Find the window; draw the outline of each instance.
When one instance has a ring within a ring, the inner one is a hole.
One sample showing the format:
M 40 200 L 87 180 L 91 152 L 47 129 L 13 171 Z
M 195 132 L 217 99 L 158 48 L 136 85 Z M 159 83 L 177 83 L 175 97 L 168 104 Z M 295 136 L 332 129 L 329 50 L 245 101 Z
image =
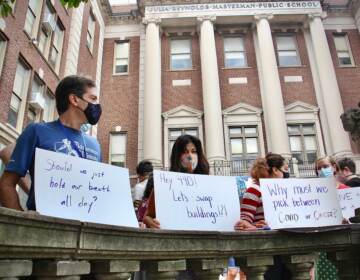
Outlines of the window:
M 128 73 L 129 57 L 129 47 L 130 43 L 128 42 L 116 42 L 115 45 L 115 54 L 114 69 L 114 73 L 117 74 L 124 73 Z
M 290 146 L 292 157 L 298 160 L 299 164 L 308 163 L 314 163 L 317 157 L 318 146 L 317 144 L 315 128 L 314 124 L 292 124 L 288 126 L 288 131 L 290 142 Z
M 5 168 L 5 164 L 0 158 L 0 177 L 3 173 Z M 0 151 L 6 147 L 6 145 L 4 145 L 4 144 L 0 142 Z
M 26 16 L 24 29 L 27 33 L 29 35 L 32 37 L 36 37 L 35 31 L 37 26 L 36 22 L 41 10 L 41 7 L 42 1 L 36 0 L 29 0 L 28 8 L 27 11 Z
M 87 36 L 87 46 L 91 52 L 93 51 L 93 47 L 95 31 L 95 19 L 92 13 L 90 11 L 90 16 L 88 21 Z
M 258 139 L 259 139 L 257 126 L 241 126 L 237 127 L 229 127 L 230 145 L 231 159 L 233 160 L 252 159 L 256 158 L 259 154 L 259 146 Z
M 51 4 L 48 1 L 47 3 L 44 10 L 42 23 L 38 40 L 38 47 L 39 49 L 46 58 L 48 55 L 50 44 L 52 34 L 54 27 L 56 15 L 55 11 Z
M 224 47 L 225 67 L 228 68 L 238 68 L 247 66 L 244 43 L 244 38 L 240 37 L 227 37 L 229 38 L 224 38 Z
M 197 128 L 180 128 L 176 129 L 169 129 L 169 155 L 171 155 L 171 152 L 174 144 L 176 140 L 179 136 L 187 134 L 187 135 L 191 135 L 197 137 L 199 137 Z
M 51 50 L 50 55 L 49 62 L 53 68 L 54 68 L 56 73 L 60 73 L 59 72 L 61 57 L 61 53 L 63 44 L 64 30 L 61 23 L 58 21 L 55 28 L 53 38 Z
M 336 49 L 338 60 L 340 66 L 350 66 L 354 65 L 352 56 L 349 43 L 348 38 L 346 34 L 334 34 L 334 41 Z
M 30 71 L 20 60 L 17 64 L 16 72 L 14 82 L 9 111 L 8 114 L 8 123 L 15 128 L 19 130 L 22 123 L 22 119 L 24 112 L 24 107 L 27 94 L 29 78 Z
M 41 111 L 44 109 L 45 105 L 44 100 L 44 96 L 43 98 L 45 86 L 38 76 L 34 76 L 34 80 L 32 82 L 31 89 L 31 93 L 29 101 L 28 115 L 28 119 L 34 122 L 38 122 L 40 119 Z
M 27 116 L 28 120 L 27 124 L 28 123 L 29 124 L 37 122 L 37 114 L 35 109 L 31 107 L 29 107 Z
M 111 133 L 110 136 L 110 164 L 115 165 L 121 167 L 125 167 L 126 163 L 126 134 L 122 133 Z
M 54 120 L 55 110 L 55 99 L 53 93 L 48 90 L 47 91 L 44 95 L 45 103 L 44 110 L 43 108 L 42 120 L 46 122 L 49 122 Z
M 171 69 L 174 70 L 185 70 L 190 69 L 192 68 L 191 49 L 191 40 L 189 39 L 175 39 L 171 40 Z
M 276 38 L 277 53 L 278 57 L 278 62 L 279 66 L 299 66 L 300 64 L 300 60 L 297 49 L 296 36 L 294 35 L 277 35 Z
M 1 75 L 3 63 L 4 61 L 6 49 L 7 44 L 7 40 L 3 37 L 2 37 L 0 33 L 0 75 Z

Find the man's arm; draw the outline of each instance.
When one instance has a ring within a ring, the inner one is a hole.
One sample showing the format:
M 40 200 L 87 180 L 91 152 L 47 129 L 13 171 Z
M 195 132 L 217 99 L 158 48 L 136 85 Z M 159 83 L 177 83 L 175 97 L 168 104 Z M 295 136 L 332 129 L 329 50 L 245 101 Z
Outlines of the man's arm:
M 8 164 L 15 147 L 15 143 L 8 144 L 5 148 L 0 151 L 0 159 L 5 163 L 3 164 Z M 30 176 L 27 174 L 26 173 L 25 177 L 20 178 L 19 182 L 18 183 L 19 185 L 26 194 L 29 194 L 31 182 Z
M 18 195 L 16 190 L 16 186 L 19 181 L 20 177 L 17 173 L 5 171 L 1 177 L 0 180 L 0 201 L 3 207 L 11 208 L 17 210 L 23 211 L 22 207 L 21 207 Z

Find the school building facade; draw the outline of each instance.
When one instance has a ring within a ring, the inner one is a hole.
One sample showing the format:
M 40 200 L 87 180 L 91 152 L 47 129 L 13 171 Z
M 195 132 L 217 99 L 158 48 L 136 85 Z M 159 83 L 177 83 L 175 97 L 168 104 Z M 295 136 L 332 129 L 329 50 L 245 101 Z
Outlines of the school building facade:
M 355 107 L 360 100 L 360 0 L 290 1 L 169 1 L 141 0 L 134 4 L 111 6 L 107 0 L 90 1 L 73 10 L 65 10 L 58 1 L 30 1 L 27 5 L 19 5 L 16 0 L 13 14 L 2 20 L 0 62 L 2 68 L 0 80 L 0 143 L 4 145 L 15 140 L 28 122 L 55 119 L 53 94 L 57 82 L 66 75 L 78 73 L 92 77 L 98 85 L 103 114 L 99 124 L 90 131 L 101 143 L 105 162 L 128 167 L 132 175 L 139 160 L 148 159 L 158 166 L 168 168 L 171 148 L 176 138 L 185 133 L 195 135 L 201 139 L 211 165 L 232 170 L 242 168 L 255 158 L 269 152 L 279 153 L 296 160 L 300 165 L 310 165 L 319 155 L 350 156 L 356 159 L 360 158 L 360 151 L 342 126 L 340 116 L 344 110 Z M 40 96 L 45 101 L 39 105 Z

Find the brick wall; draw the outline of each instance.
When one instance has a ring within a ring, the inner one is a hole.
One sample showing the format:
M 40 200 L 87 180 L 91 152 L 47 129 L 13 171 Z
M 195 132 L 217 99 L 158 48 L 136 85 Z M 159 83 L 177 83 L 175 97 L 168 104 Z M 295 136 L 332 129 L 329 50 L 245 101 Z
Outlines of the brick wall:
M 127 132 L 126 163 L 126 167 L 130 169 L 130 174 L 134 174 L 137 163 L 138 133 L 138 111 L 139 89 L 139 61 L 140 37 L 130 37 L 130 44 L 129 75 L 113 75 L 114 47 L 115 39 L 105 39 L 104 44 L 104 48 L 102 74 L 101 82 L 102 86 L 101 104 L 103 109 L 103 113 L 98 128 L 98 139 L 102 147 L 104 162 L 108 162 L 109 150 L 109 144 L 110 132 L 115 130 L 115 126 L 122 126 L 121 132 Z
M 99 40 L 100 28 L 99 23 L 94 14 L 95 22 L 95 30 L 93 47 L 92 51 L 88 48 L 87 43 L 87 34 L 88 22 L 90 18 L 91 9 L 90 5 L 86 5 L 84 8 L 82 28 L 81 35 L 79 55 L 77 72 L 81 75 L 86 75 L 84 76 L 90 77 L 94 80 L 96 80 L 96 72 L 98 53 Z
M 355 64 L 355 67 L 340 67 L 339 65 L 333 38 L 333 34 L 337 30 L 326 30 L 328 42 L 335 68 L 344 110 L 351 108 L 356 108 L 358 103 L 360 102 L 360 67 L 359 69 L 360 61 L 360 37 L 357 29 L 351 30 L 341 30 L 348 35 L 348 37 L 351 49 Z M 357 145 L 352 141 L 352 148 L 354 153 L 360 153 L 360 150 L 357 149 Z
M 197 36 L 193 36 L 191 41 L 192 53 L 192 70 L 172 71 L 170 67 L 170 61 L 171 57 L 170 42 L 171 38 L 164 35 L 162 38 L 162 48 L 161 52 L 162 60 L 162 111 L 165 112 L 181 105 L 185 105 L 203 111 L 202 85 L 201 78 L 201 67 L 199 45 L 199 39 Z M 185 79 L 191 79 L 191 86 L 180 86 L 172 87 L 172 80 L 182 80 Z
M 27 5 L 28 1 L 16 1 L 14 12 L 5 19 L 6 27 L 3 33 L 8 39 L 5 57 L 2 71 L 0 79 L 0 122 L 6 123 L 9 109 L 11 96 L 15 75 L 17 62 L 20 54 L 32 70 L 38 73 L 41 68 L 44 73 L 43 81 L 53 93 L 59 80 L 59 76 L 53 71 L 51 67 L 34 44 L 31 42 L 31 38 L 23 31 L 27 9 Z M 62 52 L 62 58 L 60 68 L 60 76 L 64 72 L 65 58 L 67 47 L 70 23 L 70 15 L 57 0 L 54 7 L 65 29 L 64 40 Z M 24 117 L 26 121 L 26 110 Z M 31 87 L 30 83 L 29 90 Z

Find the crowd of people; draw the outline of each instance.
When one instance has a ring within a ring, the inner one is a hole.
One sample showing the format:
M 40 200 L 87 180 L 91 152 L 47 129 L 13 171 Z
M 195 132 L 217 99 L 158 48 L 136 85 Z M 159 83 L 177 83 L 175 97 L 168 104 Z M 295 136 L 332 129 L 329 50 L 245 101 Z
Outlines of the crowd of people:
M 89 124 L 93 125 L 97 123 L 101 115 L 101 107 L 98 102 L 94 81 L 78 76 L 68 76 L 60 82 L 55 92 L 56 106 L 59 116 L 58 120 L 52 122 L 30 124 L 19 137 L 15 145 L 11 144 L 0 153 L 0 157 L 6 165 L 4 172 L 0 179 L 0 201 L 2 206 L 19 210 L 23 210 L 16 189 L 18 183 L 28 195 L 26 209 L 36 211 L 34 192 L 35 185 L 34 174 L 35 148 L 40 148 L 97 161 L 102 159 L 100 146 L 96 139 L 87 135 L 82 130 L 82 126 Z M 265 220 L 260 184 L 260 178 L 281 178 L 286 179 L 290 177 L 290 172 L 287 160 L 279 154 L 269 153 L 264 157 L 257 159 L 252 166 L 250 172 L 252 182 L 240 200 L 241 212 L 238 222 L 233 226 L 236 231 L 250 231 L 268 229 L 268 225 Z M 138 182 L 132 189 L 132 196 L 138 220 L 142 227 L 161 229 L 161 222 L 156 218 L 155 203 L 154 179 L 152 174 L 153 168 L 151 162 L 145 160 L 140 162 L 137 167 Z M 177 172 L 209 175 L 209 164 L 204 153 L 202 145 L 198 138 L 190 135 L 182 135 L 175 142 L 172 149 L 170 161 L 170 171 Z M 335 161 L 330 155 L 316 160 L 315 165 L 315 174 L 319 177 L 332 177 L 336 179 L 338 189 L 360 186 L 360 179 L 355 173 L 355 162 L 349 158 L 345 158 Z M 265 279 L 291 279 L 291 274 L 281 262 L 281 258 L 275 258 L 275 265 L 266 272 Z M 324 279 L 321 273 L 324 269 L 334 271 L 333 275 L 336 280 L 336 270 L 326 258 L 326 253 L 321 253 L 313 271 L 314 279 Z M 186 271 L 180 274 L 179 279 L 195 279 L 191 271 Z M 141 279 L 142 274 L 134 275 L 135 279 Z M 242 278 L 246 277 L 242 274 Z

